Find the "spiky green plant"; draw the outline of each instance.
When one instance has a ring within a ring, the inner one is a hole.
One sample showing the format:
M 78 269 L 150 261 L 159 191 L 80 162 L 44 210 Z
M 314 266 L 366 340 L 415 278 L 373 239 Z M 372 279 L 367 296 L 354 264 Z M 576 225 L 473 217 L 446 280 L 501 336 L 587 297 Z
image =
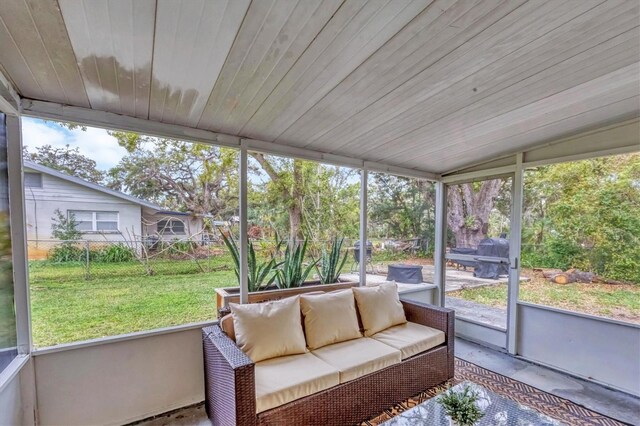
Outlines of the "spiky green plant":
M 301 243 L 294 243 L 293 248 L 288 245 L 284 255 L 284 259 L 280 266 L 276 271 L 276 284 L 280 289 L 289 288 L 300 287 L 304 282 L 318 262 L 313 260 L 308 266 L 304 267 L 304 260 L 307 248 L 307 241 L 306 239 Z
M 330 243 L 330 249 L 323 248 L 319 265 L 316 266 L 319 277 L 322 284 L 329 284 L 338 282 L 340 274 L 346 262 L 348 253 L 346 251 L 341 259 L 341 251 L 344 240 L 343 238 L 334 237 Z
M 257 261 L 255 250 L 252 242 L 247 239 L 248 243 L 247 264 L 248 262 L 248 288 L 249 292 L 255 292 L 269 286 L 275 281 L 276 277 L 274 270 L 280 265 L 272 255 L 268 261 Z M 240 282 L 240 259 L 238 247 L 234 239 L 228 236 L 219 228 L 220 234 L 234 261 L 234 271 L 239 284 Z M 276 239 L 276 245 L 275 252 L 277 253 L 283 242 Z

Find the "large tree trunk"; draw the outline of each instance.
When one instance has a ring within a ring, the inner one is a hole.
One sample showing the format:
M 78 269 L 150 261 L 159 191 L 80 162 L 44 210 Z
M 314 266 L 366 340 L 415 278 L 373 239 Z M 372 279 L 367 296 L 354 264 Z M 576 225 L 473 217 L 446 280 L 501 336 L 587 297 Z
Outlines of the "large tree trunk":
M 473 184 L 469 183 L 451 186 L 448 191 L 448 209 L 447 222 L 456 239 L 456 247 L 461 247 L 476 248 L 481 240 L 485 238 L 488 232 L 489 222 L 489 217 L 494 205 L 494 201 L 502 187 L 503 181 L 498 179 L 484 181 L 478 191 L 474 191 Z

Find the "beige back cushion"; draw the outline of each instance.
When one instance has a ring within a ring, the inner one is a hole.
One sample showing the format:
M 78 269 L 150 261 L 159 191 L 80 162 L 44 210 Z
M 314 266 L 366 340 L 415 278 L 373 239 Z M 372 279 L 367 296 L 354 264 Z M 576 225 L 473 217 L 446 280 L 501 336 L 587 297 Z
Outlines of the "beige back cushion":
M 300 296 L 300 301 L 304 322 L 307 345 L 311 350 L 335 343 L 362 337 L 359 328 L 353 293 L 349 290 L 319 294 L 304 294 Z
M 299 296 L 279 300 L 252 304 L 230 304 L 232 314 L 237 346 L 255 362 L 286 355 L 303 354 L 306 350 L 306 344 L 301 321 Z
M 395 282 L 388 282 L 375 287 L 352 287 L 364 330 L 365 336 L 369 337 L 380 331 L 384 330 L 395 325 L 403 324 L 407 322 L 403 307 L 399 300 L 397 286 Z
M 235 341 L 235 333 L 233 321 L 233 318 L 231 314 L 227 314 L 220 319 L 219 324 L 224 333 L 230 338 L 234 341 Z

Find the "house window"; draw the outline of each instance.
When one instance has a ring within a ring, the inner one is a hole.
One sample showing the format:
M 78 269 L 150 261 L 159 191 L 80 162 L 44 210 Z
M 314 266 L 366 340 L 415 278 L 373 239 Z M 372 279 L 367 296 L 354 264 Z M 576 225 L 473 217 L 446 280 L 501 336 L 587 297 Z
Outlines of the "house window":
M 157 230 L 159 234 L 164 235 L 170 234 L 177 235 L 185 235 L 185 224 L 181 220 L 173 219 L 168 220 L 162 220 L 158 222 L 157 226 Z
M 77 224 L 77 229 L 82 232 L 119 232 L 119 213 L 111 211 L 93 211 L 69 210 L 67 215 L 73 215 Z
M 36 188 L 42 188 L 42 174 L 40 173 L 26 172 L 24 174 L 24 185 L 25 187 Z

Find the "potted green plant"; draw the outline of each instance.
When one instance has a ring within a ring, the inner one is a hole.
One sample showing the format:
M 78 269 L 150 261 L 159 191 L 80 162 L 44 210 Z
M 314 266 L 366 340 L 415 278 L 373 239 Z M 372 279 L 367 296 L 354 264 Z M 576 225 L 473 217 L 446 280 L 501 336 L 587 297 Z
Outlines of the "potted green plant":
M 306 281 L 317 264 L 315 260 L 307 265 L 303 264 L 307 248 L 307 241 L 295 244 L 293 248 L 288 248 L 282 258 L 280 252 L 285 242 L 276 236 L 275 247 L 271 244 L 265 245 L 260 251 L 260 247 L 254 248 L 253 242 L 249 241 L 248 248 L 248 303 L 254 303 L 278 299 L 316 291 L 331 291 L 347 289 L 358 285 L 358 281 L 336 282 L 331 283 L 329 274 L 325 274 L 326 280 L 324 284 L 319 281 Z M 240 303 L 240 287 L 220 287 L 215 289 L 216 295 L 216 304 L 218 308 L 218 315 L 223 315 L 230 303 Z M 239 284 L 239 251 L 235 239 L 219 229 L 223 240 L 233 260 L 236 277 Z M 333 272 L 334 277 L 337 277 L 346 259 L 345 257 L 337 266 L 337 272 Z M 271 251 L 268 256 L 259 256 L 258 252 Z M 336 252 L 332 247 L 331 252 Z
M 457 426 L 472 426 L 481 419 L 484 415 L 481 409 L 477 406 L 476 402 L 479 397 L 478 393 L 472 389 L 468 384 L 461 390 L 457 390 L 450 388 L 438 397 L 438 401 L 443 407 L 450 419 L 450 424 Z
M 341 251 L 344 239 L 342 238 L 334 237 L 330 244 L 330 249 L 323 248 L 320 261 L 316 267 L 321 284 L 329 284 L 338 282 L 340 274 L 346 262 L 348 253 L 346 251 L 341 258 Z
M 268 261 L 258 262 L 252 241 L 248 241 L 248 278 L 248 287 L 250 292 L 255 292 L 267 287 L 275 281 L 276 277 L 275 270 L 280 265 L 272 255 Z M 220 229 L 220 233 L 226 246 L 231 254 L 234 261 L 234 271 L 239 283 L 240 280 L 239 275 L 240 264 L 239 266 L 239 252 L 236 243 L 232 237 L 228 236 Z M 280 249 L 282 242 L 276 239 L 276 244 L 275 253 Z
M 307 241 L 305 238 L 301 243 L 297 242 L 292 247 L 288 246 L 285 252 L 283 260 L 280 267 L 276 271 L 276 284 L 279 289 L 285 289 L 299 287 L 303 284 L 313 269 L 317 264 L 317 260 L 304 267 L 304 260 L 307 248 Z

